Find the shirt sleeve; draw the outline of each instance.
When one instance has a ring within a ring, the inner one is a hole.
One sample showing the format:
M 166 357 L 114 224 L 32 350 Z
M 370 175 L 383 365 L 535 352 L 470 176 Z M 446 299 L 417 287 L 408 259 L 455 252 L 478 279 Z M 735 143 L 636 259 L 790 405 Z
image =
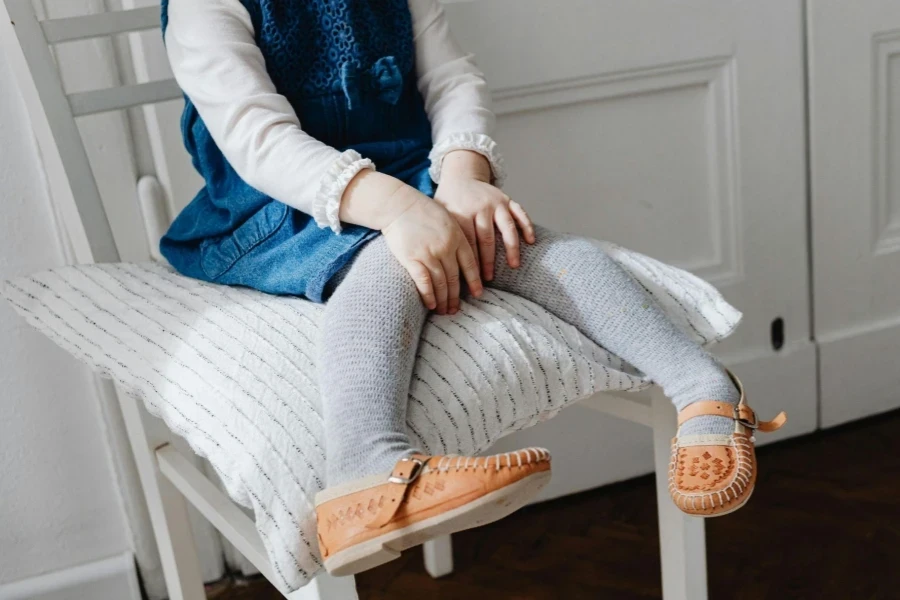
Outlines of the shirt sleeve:
M 176 81 L 194 105 L 216 144 L 236 172 L 246 183 L 273 198 L 314 217 L 319 226 L 332 228 L 336 233 L 340 232 L 339 208 L 344 189 L 360 170 L 375 166 L 352 149 L 342 153 L 305 133 L 294 110 L 286 98 L 278 93 L 266 70 L 264 57 L 256 42 L 250 15 L 239 0 L 170 0 L 168 9 L 169 21 L 165 37 L 167 52 Z
M 487 158 L 491 166 L 495 184 L 500 186 L 505 178 L 502 158 L 491 135 L 495 120 L 491 107 L 490 93 L 483 74 L 475 64 L 474 56 L 463 51 L 453 36 L 439 0 L 409 0 L 415 42 L 418 88 L 424 99 L 426 111 L 430 119 L 434 146 L 430 156 L 432 164 L 430 173 L 433 180 L 439 183 L 443 158 L 449 151 L 463 149 L 478 152 Z

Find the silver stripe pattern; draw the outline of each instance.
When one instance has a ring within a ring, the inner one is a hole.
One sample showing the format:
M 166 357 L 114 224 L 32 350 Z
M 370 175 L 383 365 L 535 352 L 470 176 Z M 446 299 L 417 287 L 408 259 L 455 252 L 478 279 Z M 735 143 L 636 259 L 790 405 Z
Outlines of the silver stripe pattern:
M 316 348 L 322 306 L 298 298 L 268 296 L 251 290 L 222 287 L 182 277 L 163 265 L 149 263 L 86 265 L 54 269 L 7 282 L 2 294 L 27 321 L 96 371 L 117 381 L 128 393 L 142 399 L 150 412 L 160 417 L 200 455 L 206 457 L 222 477 L 231 498 L 254 511 L 257 527 L 281 583 L 292 591 L 306 584 L 322 566 L 317 546 L 313 499 L 324 481 L 325 461 L 320 401 L 315 376 Z M 432 453 L 472 455 L 485 451 L 501 437 L 553 417 L 560 409 L 600 391 L 637 391 L 648 386 L 640 373 L 537 305 L 507 293 L 488 289 L 481 299 L 466 301 L 456 316 L 431 316 L 425 328 L 410 392 L 407 424 L 413 440 Z M 653 295 L 674 322 L 698 342 L 711 343 L 730 335 L 742 316 L 711 286 L 688 273 L 606 242 L 603 248 Z

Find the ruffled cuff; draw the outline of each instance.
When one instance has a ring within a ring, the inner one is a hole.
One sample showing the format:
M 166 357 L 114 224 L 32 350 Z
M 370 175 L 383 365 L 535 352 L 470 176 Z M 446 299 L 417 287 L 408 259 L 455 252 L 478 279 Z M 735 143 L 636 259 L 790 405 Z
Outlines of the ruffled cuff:
M 496 142 L 487 135 L 469 132 L 467 133 L 454 133 L 434 146 L 429 156 L 431 163 L 429 172 L 432 179 L 435 183 L 439 183 L 442 169 L 442 162 L 447 153 L 456 150 L 468 150 L 476 152 L 482 155 L 489 161 L 492 171 L 494 185 L 501 188 L 506 178 L 503 160 L 498 150 Z
M 363 158 L 356 150 L 345 150 L 332 164 L 322 177 L 319 189 L 312 208 L 312 215 L 320 228 L 330 228 L 338 235 L 342 230 L 339 214 L 340 210 L 341 199 L 346 188 L 354 177 L 363 169 L 370 169 L 375 170 L 375 165 L 371 160 Z

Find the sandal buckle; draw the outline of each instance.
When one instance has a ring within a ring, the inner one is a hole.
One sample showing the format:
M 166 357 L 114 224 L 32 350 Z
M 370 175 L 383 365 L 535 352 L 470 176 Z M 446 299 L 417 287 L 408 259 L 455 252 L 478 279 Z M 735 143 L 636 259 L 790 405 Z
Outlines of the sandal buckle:
M 400 460 L 400 462 L 412 462 L 413 464 L 412 471 L 408 477 L 400 477 L 392 475 L 388 478 L 388 482 L 403 485 L 407 485 L 415 481 L 421 473 L 425 465 L 425 461 L 414 457 L 405 457 Z
M 760 425 L 759 419 L 754 411 L 750 411 L 753 416 L 753 421 L 750 421 L 740 416 L 740 404 L 734 406 L 734 419 L 743 426 L 752 430 L 758 429 Z

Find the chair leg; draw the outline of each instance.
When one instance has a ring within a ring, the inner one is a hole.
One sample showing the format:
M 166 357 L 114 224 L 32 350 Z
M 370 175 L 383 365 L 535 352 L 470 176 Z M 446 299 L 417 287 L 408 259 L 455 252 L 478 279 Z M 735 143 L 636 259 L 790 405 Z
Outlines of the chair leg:
M 446 535 L 429 541 L 423 544 L 423 548 L 425 567 L 426 571 L 434 578 L 442 577 L 453 572 L 452 540 L 450 535 Z
M 663 598 L 667 600 L 707 600 L 707 588 L 705 536 L 703 519 L 689 516 L 679 510 L 672 501 L 668 492 L 668 473 L 671 450 L 671 441 L 676 432 L 676 413 L 671 403 L 659 389 L 654 389 L 652 399 L 654 453 L 660 538 Z
M 133 452 L 160 557 L 166 585 L 170 600 L 206 600 L 199 560 L 192 535 L 185 499 L 178 491 L 159 471 L 155 450 L 169 434 L 160 423 L 155 422 L 143 409 L 134 398 L 117 390 L 129 439 Z
M 351 576 L 341 577 L 334 577 L 323 571 L 308 584 L 291 595 L 292 600 L 359 600 L 356 589 L 355 578 Z

